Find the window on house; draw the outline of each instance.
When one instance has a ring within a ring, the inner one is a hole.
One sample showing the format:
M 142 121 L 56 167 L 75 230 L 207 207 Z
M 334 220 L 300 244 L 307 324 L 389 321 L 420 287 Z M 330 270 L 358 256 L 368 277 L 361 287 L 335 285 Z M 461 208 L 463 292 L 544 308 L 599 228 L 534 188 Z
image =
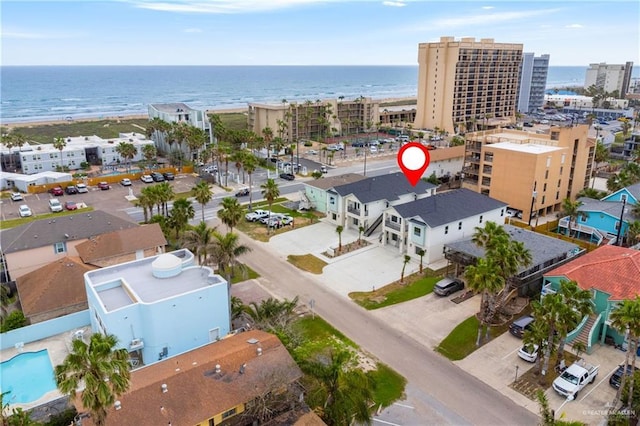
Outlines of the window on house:
M 420 255 L 420 251 L 423 250 L 425 251 L 425 255 L 426 254 L 426 250 L 425 250 L 418 246 L 415 246 L 415 253 L 416 255 Z
M 421 235 L 421 229 L 418 227 L 414 227 L 414 228 L 413 232 L 414 236 L 420 237 Z
M 546 192 L 547 187 L 547 183 L 544 183 L 543 188 L 543 192 Z
M 621 194 L 621 200 L 622 202 L 626 202 L 628 201 L 627 196 L 627 194 Z
M 393 215 L 391 217 L 391 222 L 396 223 L 400 223 L 400 218 Z
M 546 170 L 545 173 L 545 179 L 548 179 L 549 174 L 549 170 Z
M 544 205 L 545 203 L 545 195 L 543 195 L 541 200 L 541 204 Z
M 336 220 L 337 219 L 337 215 L 334 213 L 332 213 L 332 220 Z
M 503 217 L 504 215 L 504 209 L 501 209 L 501 213 L 500 216 Z
M 210 420 L 209 418 L 208 425 L 211 426 L 215 426 L 214 420 L 212 417 Z
M 449 226 L 445 226 L 445 230 L 444 231 L 445 235 L 448 234 Z
M 335 203 L 335 199 L 336 201 L 335 197 L 330 197 L 330 204 L 334 205 Z
M 618 220 L 615 224 L 615 229 L 616 231 L 619 230 L 620 226 L 620 222 Z
M 54 252 L 57 254 L 66 252 L 66 243 L 64 242 L 58 242 L 54 244 Z
M 232 409 L 227 411 L 222 414 L 222 418 L 223 420 L 233 416 L 236 414 L 236 408 L 234 408 Z
M 586 214 L 580 214 L 579 217 L 581 222 L 587 222 L 588 217 L 587 216 Z
M 461 230 L 462 228 L 462 224 L 461 220 L 458 224 L 458 230 Z
M 358 226 L 359 224 L 359 220 L 357 218 L 353 218 L 353 222 L 352 220 L 353 225 Z

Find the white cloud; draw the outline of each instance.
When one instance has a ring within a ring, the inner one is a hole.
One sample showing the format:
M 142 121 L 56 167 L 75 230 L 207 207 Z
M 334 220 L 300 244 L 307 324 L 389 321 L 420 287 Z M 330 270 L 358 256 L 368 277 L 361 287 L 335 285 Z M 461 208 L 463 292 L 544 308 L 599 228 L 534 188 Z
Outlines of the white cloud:
M 451 18 L 445 18 L 436 20 L 429 26 L 432 28 L 447 28 L 464 27 L 478 25 L 492 25 L 497 23 L 521 20 L 537 16 L 550 14 L 558 11 L 560 9 L 542 9 L 540 10 L 535 10 L 508 12 L 491 13 L 485 14 L 463 16 Z
M 235 13 L 256 12 L 293 7 L 308 4 L 333 2 L 339 0 L 172 0 L 164 1 L 142 0 L 129 0 L 135 7 L 140 8 L 159 11 L 183 13 L 234 14 Z
M 584 28 L 584 26 L 580 24 L 569 24 L 571 25 L 566 25 L 565 28 L 576 29 Z
M 202 33 L 203 31 L 201 29 L 197 28 L 189 28 L 182 30 L 186 33 Z
M 490 10 L 496 8 L 493 6 L 483 6 L 482 9 L 486 10 Z
M 383 1 L 382 5 L 387 6 L 398 7 L 402 7 L 406 6 L 406 3 L 404 3 L 401 1 Z
M 32 32 L 17 30 L 7 29 L 3 29 L 0 37 L 3 39 L 17 39 L 30 40 L 53 39 L 66 39 L 74 37 L 73 35 L 69 34 L 39 33 L 37 32 Z

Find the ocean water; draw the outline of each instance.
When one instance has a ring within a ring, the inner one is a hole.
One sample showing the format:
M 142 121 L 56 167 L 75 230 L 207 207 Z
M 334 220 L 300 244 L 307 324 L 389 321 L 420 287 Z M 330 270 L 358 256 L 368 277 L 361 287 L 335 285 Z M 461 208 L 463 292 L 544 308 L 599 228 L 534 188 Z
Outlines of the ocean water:
M 184 102 L 196 109 L 215 110 L 246 107 L 248 102 L 271 103 L 312 100 L 334 98 L 354 99 L 362 95 L 376 99 L 417 96 L 417 66 L 10 66 L 2 66 L 0 70 L 0 122 L 5 123 L 25 121 L 59 120 L 67 118 L 106 117 L 147 113 L 147 104 L 157 103 Z M 586 67 L 550 67 L 547 86 L 550 88 L 584 84 Z

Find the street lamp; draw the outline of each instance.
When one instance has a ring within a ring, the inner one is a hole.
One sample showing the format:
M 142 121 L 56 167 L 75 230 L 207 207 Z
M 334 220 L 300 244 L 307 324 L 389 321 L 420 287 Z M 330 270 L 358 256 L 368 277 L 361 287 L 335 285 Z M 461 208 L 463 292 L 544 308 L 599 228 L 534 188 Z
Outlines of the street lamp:
M 534 187 L 533 189 L 531 202 L 530 213 L 529 217 L 528 226 L 531 226 L 531 222 L 533 214 L 535 201 L 537 196 L 536 185 L 537 187 L 537 181 L 534 181 Z

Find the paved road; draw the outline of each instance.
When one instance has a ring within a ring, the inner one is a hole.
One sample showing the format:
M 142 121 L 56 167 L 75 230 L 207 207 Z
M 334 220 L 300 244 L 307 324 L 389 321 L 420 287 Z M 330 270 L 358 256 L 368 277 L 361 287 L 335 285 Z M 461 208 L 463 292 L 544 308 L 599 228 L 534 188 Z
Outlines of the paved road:
M 411 387 L 414 407 L 424 420 L 424 424 L 489 425 L 534 425 L 538 423 L 537 417 L 450 362 L 388 324 L 377 319 L 358 306 L 327 288 L 313 275 L 299 270 L 291 265 L 276 258 L 265 243 L 256 242 L 241 234 L 241 241 L 254 250 L 241 260 L 262 275 L 261 282 L 273 294 L 291 299 L 299 294 L 301 303 L 307 303 L 313 298 L 316 312 L 351 339 L 408 379 Z

